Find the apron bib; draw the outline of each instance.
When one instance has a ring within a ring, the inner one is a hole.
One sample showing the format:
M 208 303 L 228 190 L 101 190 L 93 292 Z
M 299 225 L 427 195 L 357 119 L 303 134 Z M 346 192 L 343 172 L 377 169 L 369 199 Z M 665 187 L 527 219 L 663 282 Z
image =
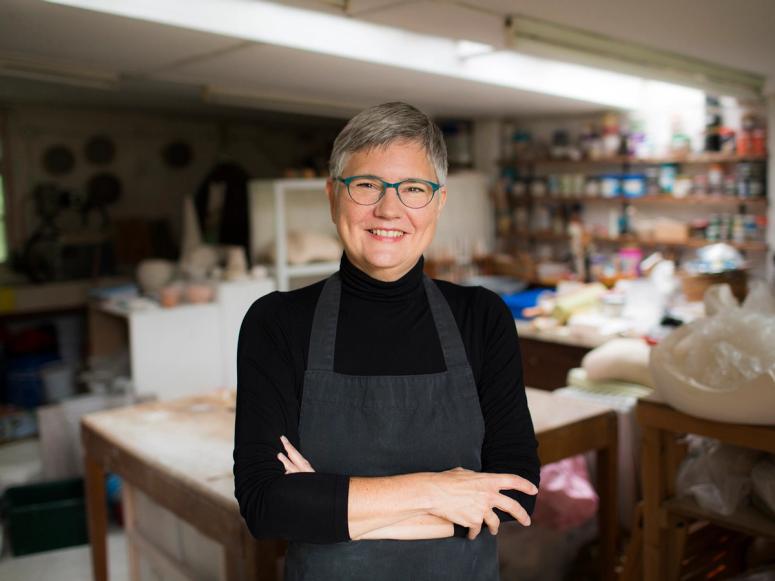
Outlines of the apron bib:
M 435 283 L 423 273 L 423 283 L 444 356 L 447 371 L 432 374 L 381 376 L 360 376 L 335 373 L 333 363 L 341 290 L 339 274 L 335 273 L 326 282 L 316 305 L 310 341 L 308 367 L 305 374 L 299 424 L 300 452 L 318 472 L 346 474 L 352 476 L 385 476 L 417 472 L 439 472 L 460 466 L 480 472 L 484 424 L 473 374 L 467 360 L 462 339 L 449 306 Z M 496 539 L 485 526 L 475 540 L 456 537 L 422 540 L 364 540 L 325 544 L 289 542 L 285 565 L 285 581 L 431 581 L 437 579 L 448 581 L 499 581 Z

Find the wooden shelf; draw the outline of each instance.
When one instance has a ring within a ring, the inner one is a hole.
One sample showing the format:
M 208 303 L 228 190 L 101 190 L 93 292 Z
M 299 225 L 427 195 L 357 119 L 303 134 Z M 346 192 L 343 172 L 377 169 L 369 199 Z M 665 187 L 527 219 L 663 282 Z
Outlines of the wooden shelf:
M 734 514 L 727 516 L 709 512 L 699 506 L 692 497 L 674 497 L 664 501 L 663 506 L 666 510 L 674 514 L 695 519 L 712 521 L 724 527 L 754 536 L 762 536 L 775 539 L 775 521 L 751 506 L 744 506 L 739 509 Z
M 664 246 L 690 248 L 697 248 L 717 242 L 724 242 L 738 249 L 759 252 L 767 251 L 767 246 L 765 242 L 755 241 L 738 242 L 728 241 L 711 241 L 703 239 L 691 239 L 681 242 L 672 242 L 644 239 L 640 239 L 634 236 L 626 236 L 612 237 L 592 234 L 591 239 L 596 242 L 616 244 L 628 244 L 646 246 Z M 552 232 L 518 232 L 504 236 L 507 240 L 518 241 L 532 240 L 541 241 L 567 241 L 571 237 L 567 234 L 559 234 Z
M 681 242 L 667 242 L 652 240 L 640 239 L 634 236 L 628 236 L 610 237 L 593 235 L 592 240 L 599 242 L 605 242 L 617 244 L 630 244 L 648 246 L 665 246 L 691 248 L 697 248 L 718 242 L 723 242 L 738 249 L 760 252 L 766 251 L 767 247 L 766 243 L 757 241 L 735 242 L 727 240 L 721 241 L 713 241 L 702 239 L 691 239 Z
M 736 163 L 749 162 L 767 162 L 767 156 L 745 156 L 711 153 L 706 153 L 682 157 L 673 156 L 642 158 L 623 156 L 595 159 L 571 160 L 547 158 L 500 160 L 501 166 L 520 165 L 554 164 L 559 165 L 652 165 L 669 163 L 682 164 Z
M 611 197 L 603 197 L 599 196 L 591 197 L 574 195 L 572 196 L 555 196 L 533 197 L 522 200 L 516 205 L 529 205 L 526 200 L 532 200 L 532 204 L 545 203 L 566 203 L 570 204 L 581 203 L 620 203 L 625 202 L 638 205 L 643 204 L 695 205 L 738 206 L 742 205 L 767 207 L 767 197 L 747 198 L 738 198 L 730 196 L 691 195 L 683 198 L 678 198 L 667 195 L 649 195 L 638 197 L 625 197 L 621 196 Z
M 540 232 L 518 232 L 507 235 L 506 238 L 509 238 L 517 240 L 521 240 L 532 239 L 544 241 L 564 241 L 570 238 L 568 234 L 560 234 L 549 231 L 544 231 Z

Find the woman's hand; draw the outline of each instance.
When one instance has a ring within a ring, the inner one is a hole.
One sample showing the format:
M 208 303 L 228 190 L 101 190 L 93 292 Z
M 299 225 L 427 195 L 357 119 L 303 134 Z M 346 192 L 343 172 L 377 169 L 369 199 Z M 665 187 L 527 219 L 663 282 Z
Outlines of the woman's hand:
M 528 494 L 537 494 L 537 487 L 527 480 L 514 474 L 483 473 L 468 470 L 461 467 L 433 474 L 431 480 L 432 491 L 430 496 L 432 505 L 430 513 L 469 528 L 468 539 L 475 539 L 485 522 L 492 535 L 497 534 L 500 520 L 492 508 L 497 508 L 511 514 L 519 522 L 525 526 L 530 526 L 530 517 L 518 502 L 500 493 L 500 490 L 518 490 Z
M 301 472 L 315 472 L 315 471 L 310 464 L 298 451 L 285 436 L 281 436 L 281 441 L 286 449 L 286 454 L 278 453 L 278 459 L 282 462 L 285 469 L 285 474 Z

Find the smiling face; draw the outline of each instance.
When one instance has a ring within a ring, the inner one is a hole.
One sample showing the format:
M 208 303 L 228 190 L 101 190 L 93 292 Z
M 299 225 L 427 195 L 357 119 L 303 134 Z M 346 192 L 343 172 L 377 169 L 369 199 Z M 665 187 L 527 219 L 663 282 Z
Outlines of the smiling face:
M 328 179 L 327 192 L 330 204 L 331 214 L 348 258 L 353 264 L 375 279 L 386 281 L 397 280 L 412 268 L 433 239 L 437 221 L 446 199 L 446 186 L 441 187 L 427 206 L 417 209 L 408 208 L 400 201 L 394 188 L 389 189 L 377 204 L 361 205 L 354 202 L 348 194 L 344 184 Z M 438 182 L 437 176 L 422 145 L 416 142 L 396 141 L 385 146 L 351 153 L 342 173 L 342 177 L 357 175 L 374 175 L 392 183 L 409 178 L 418 178 Z

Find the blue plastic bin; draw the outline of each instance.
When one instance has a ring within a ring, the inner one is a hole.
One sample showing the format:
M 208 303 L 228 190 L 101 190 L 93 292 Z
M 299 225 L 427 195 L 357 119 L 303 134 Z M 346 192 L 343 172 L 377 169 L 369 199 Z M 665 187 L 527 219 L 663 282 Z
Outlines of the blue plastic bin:
M 523 316 L 523 309 L 536 306 L 538 302 L 538 298 L 541 293 L 553 290 L 550 288 L 535 288 L 508 295 L 501 295 L 504 301 L 511 311 L 514 319 L 526 319 L 527 317 Z

